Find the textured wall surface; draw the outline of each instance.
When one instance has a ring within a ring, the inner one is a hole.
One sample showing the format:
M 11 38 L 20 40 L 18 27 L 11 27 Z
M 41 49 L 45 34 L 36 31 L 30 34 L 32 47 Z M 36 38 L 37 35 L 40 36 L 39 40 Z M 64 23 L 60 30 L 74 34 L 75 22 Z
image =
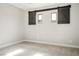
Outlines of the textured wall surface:
M 46 12 L 46 15 L 44 11 L 44 17 L 43 15 L 44 18 L 42 23 L 40 24 L 37 23 L 36 25 L 28 25 L 28 14 L 26 10 L 27 15 L 26 13 L 25 18 L 25 32 L 26 40 L 37 41 L 43 42 L 54 43 L 58 43 L 58 44 L 62 43 L 63 44 L 67 44 L 72 45 L 79 46 L 79 4 L 71 4 L 70 15 L 70 24 L 63 24 L 51 23 L 49 19 L 50 19 L 50 18 L 49 12 Z

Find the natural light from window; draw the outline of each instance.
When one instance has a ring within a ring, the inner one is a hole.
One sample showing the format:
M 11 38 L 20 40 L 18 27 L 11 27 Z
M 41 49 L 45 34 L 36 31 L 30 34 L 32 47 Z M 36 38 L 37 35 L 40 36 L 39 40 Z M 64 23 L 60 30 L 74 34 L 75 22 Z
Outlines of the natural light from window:
M 6 56 L 13 56 L 23 52 L 25 50 L 21 49 L 17 49 L 17 50 L 11 52 L 5 55 Z
M 45 55 L 41 53 L 37 53 L 32 56 L 43 56 Z
M 57 18 L 56 15 L 57 17 L 56 13 L 52 13 L 52 21 L 56 21 Z
M 39 20 L 42 20 L 42 15 L 40 13 L 38 16 Z

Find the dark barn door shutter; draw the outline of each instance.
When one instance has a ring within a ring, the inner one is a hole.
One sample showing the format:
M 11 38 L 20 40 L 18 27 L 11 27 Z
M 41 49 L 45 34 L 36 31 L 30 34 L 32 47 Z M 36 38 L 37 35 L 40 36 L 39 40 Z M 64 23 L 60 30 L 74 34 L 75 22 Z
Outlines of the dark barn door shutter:
M 36 12 L 29 12 L 29 25 L 35 25 L 36 23 Z
M 69 24 L 70 22 L 70 7 L 72 6 L 68 5 L 70 6 L 59 7 L 58 10 L 58 24 Z

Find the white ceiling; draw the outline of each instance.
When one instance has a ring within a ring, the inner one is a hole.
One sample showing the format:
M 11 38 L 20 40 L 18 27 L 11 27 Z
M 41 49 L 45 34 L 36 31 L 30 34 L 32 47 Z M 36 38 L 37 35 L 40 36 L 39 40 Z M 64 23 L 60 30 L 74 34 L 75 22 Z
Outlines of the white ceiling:
M 9 3 L 14 6 L 15 6 L 24 10 L 37 8 L 44 7 L 56 4 L 57 3 Z

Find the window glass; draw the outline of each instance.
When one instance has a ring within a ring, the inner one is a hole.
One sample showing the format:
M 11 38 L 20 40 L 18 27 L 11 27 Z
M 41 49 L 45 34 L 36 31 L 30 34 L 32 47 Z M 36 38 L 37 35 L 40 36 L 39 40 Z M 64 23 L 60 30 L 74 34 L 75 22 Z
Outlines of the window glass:
M 42 14 L 39 14 L 38 16 L 39 20 L 42 20 Z
M 42 14 L 39 14 L 38 17 L 38 22 L 42 22 Z
M 52 21 L 56 21 L 57 18 L 56 15 L 57 17 L 56 13 L 52 13 Z

